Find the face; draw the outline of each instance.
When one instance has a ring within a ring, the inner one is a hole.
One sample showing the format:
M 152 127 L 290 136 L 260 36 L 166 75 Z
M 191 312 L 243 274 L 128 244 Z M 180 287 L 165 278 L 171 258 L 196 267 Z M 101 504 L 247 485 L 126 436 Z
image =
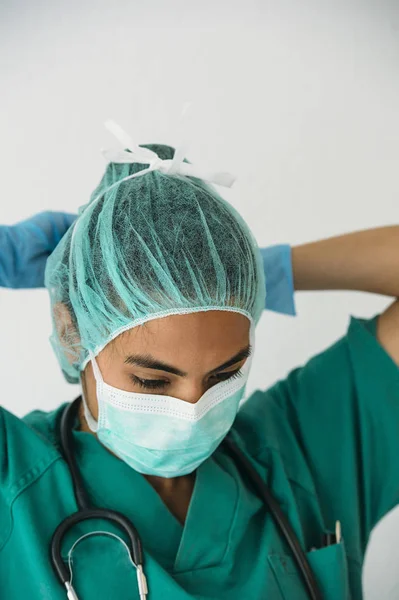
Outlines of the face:
M 203 394 L 212 386 L 231 377 L 239 377 L 239 372 L 250 354 L 249 341 L 250 321 L 244 315 L 233 312 L 216 310 L 180 315 L 175 315 L 153 320 L 122 334 L 115 340 L 106 346 L 96 359 L 104 381 L 113 387 L 132 392 L 168 395 L 180 399 L 185 402 L 196 403 Z M 94 418 L 98 419 L 98 408 L 96 394 L 96 384 L 91 363 L 86 366 L 83 376 L 83 383 L 88 406 Z

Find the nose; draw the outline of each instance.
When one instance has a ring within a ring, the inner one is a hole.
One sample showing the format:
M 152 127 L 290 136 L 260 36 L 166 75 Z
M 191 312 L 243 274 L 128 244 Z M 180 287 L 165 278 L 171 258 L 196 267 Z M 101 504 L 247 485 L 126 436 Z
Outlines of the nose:
M 211 386 L 209 384 L 207 385 L 202 382 L 185 382 L 184 384 L 182 383 L 180 388 L 175 393 L 177 398 L 183 401 L 191 404 L 195 404 Z

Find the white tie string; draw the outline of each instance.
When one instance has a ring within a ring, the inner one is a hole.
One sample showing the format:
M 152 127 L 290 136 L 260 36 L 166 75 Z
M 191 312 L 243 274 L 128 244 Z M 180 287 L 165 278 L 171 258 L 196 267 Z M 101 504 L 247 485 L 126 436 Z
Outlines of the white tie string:
M 210 172 L 197 167 L 191 164 L 183 162 L 185 150 L 183 146 L 177 148 L 173 159 L 163 160 L 153 151 L 135 144 L 130 136 L 114 121 L 109 119 L 104 123 L 106 128 L 115 136 L 124 148 L 123 150 L 102 150 L 102 154 L 109 162 L 131 164 L 147 164 L 148 168 L 126 177 L 109 187 L 111 187 L 126 180 L 142 176 L 152 171 L 157 170 L 167 175 L 178 175 L 192 177 L 201 179 L 207 182 L 227 187 L 231 187 L 236 179 L 231 174 L 223 172 Z

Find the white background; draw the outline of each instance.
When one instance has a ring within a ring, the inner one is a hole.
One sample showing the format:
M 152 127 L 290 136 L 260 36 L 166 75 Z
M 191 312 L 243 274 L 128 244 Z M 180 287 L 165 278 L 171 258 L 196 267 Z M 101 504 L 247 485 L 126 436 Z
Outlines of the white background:
M 398 222 L 399 96 L 399 3 L 395 0 L 253 0 L 151 1 L 50 1 L 3 0 L 0 6 L 0 138 L 1 202 L 0 222 L 11 223 L 43 209 L 74 211 L 87 200 L 106 167 L 99 148 L 114 146 L 114 140 L 102 125 L 105 118 L 114 118 L 141 143 L 158 141 L 175 144 L 178 118 L 185 100 L 195 102 L 186 129 L 191 142 L 190 160 L 237 174 L 237 185 L 224 195 L 239 209 L 255 233 L 260 246 L 283 242 L 295 244 L 357 229 Z M 34 408 L 50 409 L 78 394 L 78 388 L 64 383 L 48 341 L 50 330 L 49 306 L 46 291 L 16 292 L 1 290 L 1 395 L 4 406 L 20 415 Z M 248 390 L 265 388 L 345 333 L 349 315 L 370 316 L 386 307 L 387 299 L 352 293 L 330 292 L 297 295 L 298 319 L 264 313 L 258 329 L 257 346 Z M 364 578 L 366 598 L 399 598 L 398 546 L 399 512 L 394 510 L 374 531 L 367 557 Z

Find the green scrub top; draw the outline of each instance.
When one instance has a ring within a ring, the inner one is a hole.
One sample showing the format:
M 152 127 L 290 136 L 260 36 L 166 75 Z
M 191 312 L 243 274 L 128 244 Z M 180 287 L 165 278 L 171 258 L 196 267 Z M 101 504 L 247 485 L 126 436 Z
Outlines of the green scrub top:
M 256 391 L 243 406 L 233 426 L 233 436 L 268 485 L 292 524 L 323 592 L 324 600 L 361 599 L 361 570 L 368 537 L 377 521 L 399 502 L 399 369 L 376 340 L 376 318 L 369 320 L 352 319 L 346 336 L 267 391 Z M 145 551 L 145 567 L 149 588 L 149 600 L 215 599 L 220 600 L 306 600 L 308 596 L 294 559 L 264 506 L 222 446 L 197 469 L 195 486 L 184 527 L 172 515 L 146 479 L 110 453 L 91 434 L 73 431 L 75 454 L 93 505 L 119 510 L 133 521 L 141 537 Z M 4 409 L 0 413 L 0 587 L 2 599 L 65 600 L 65 592 L 53 572 L 49 556 L 50 539 L 58 524 L 77 509 L 69 471 L 59 452 L 57 425 L 63 406 L 51 413 L 36 411 L 20 420 Z M 124 545 L 111 534 L 117 532 L 106 522 L 85 522 L 69 533 L 62 549 L 65 562 L 70 558 L 74 586 L 80 600 L 139 599 L 135 574 Z M 320 549 L 323 531 L 333 531 L 336 519 L 342 522 L 343 542 Z M 98 534 L 83 537 L 97 528 Z

